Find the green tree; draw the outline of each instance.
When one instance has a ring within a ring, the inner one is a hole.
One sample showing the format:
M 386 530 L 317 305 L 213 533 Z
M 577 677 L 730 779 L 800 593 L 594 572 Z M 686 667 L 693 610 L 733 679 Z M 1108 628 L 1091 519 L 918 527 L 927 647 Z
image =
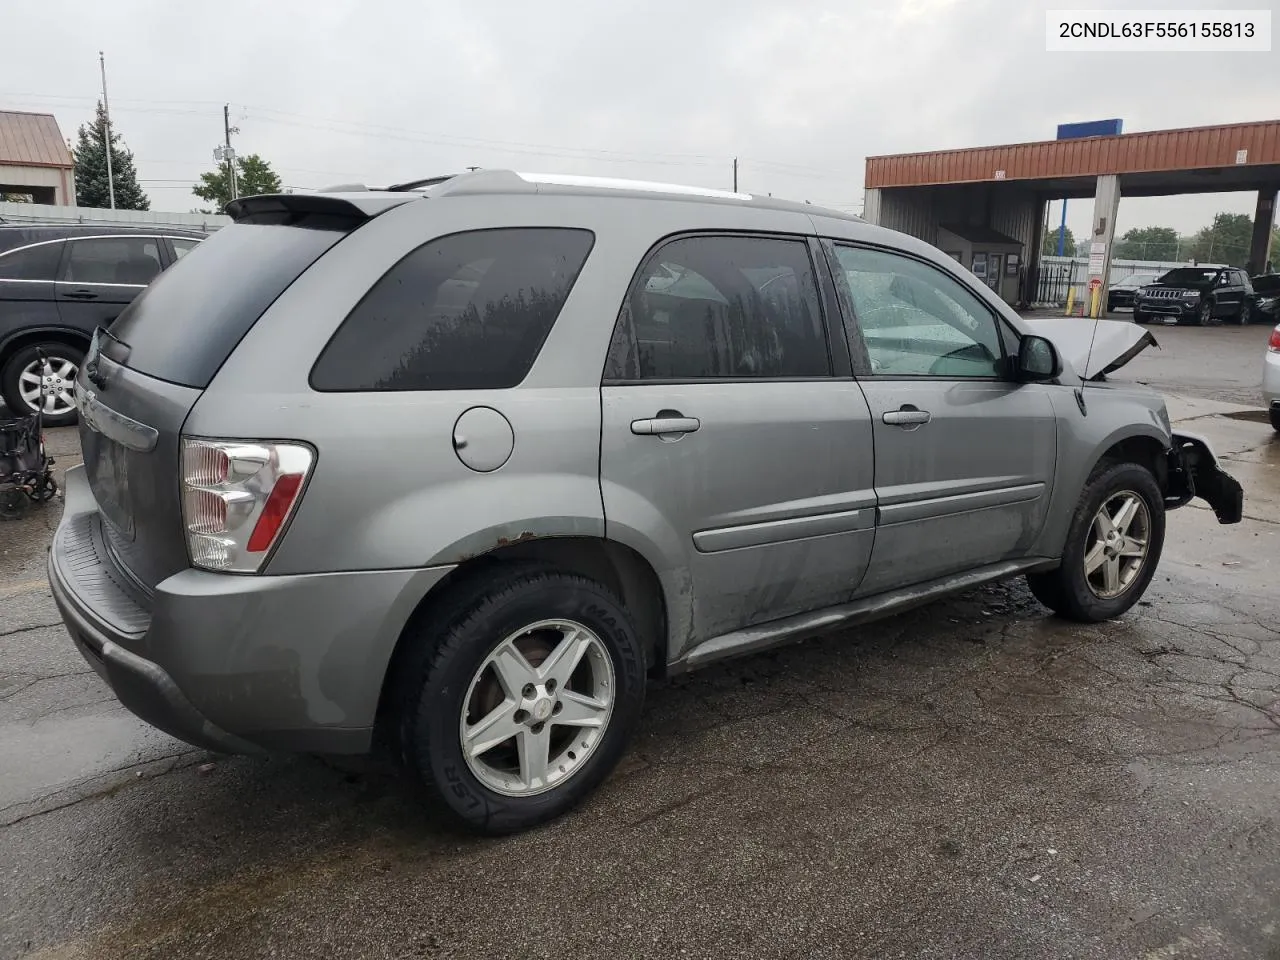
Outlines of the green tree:
M 105 208 L 110 207 L 110 193 L 108 187 L 106 143 L 105 134 L 108 119 L 102 104 L 99 100 L 93 122 L 78 127 L 78 140 L 73 152 L 77 204 L 84 207 Z M 133 155 L 124 145 L 113 124 L 111 130 L 111 158 L 115 205 L 117 209 L 148 210 L 150 206 L 149 199 L 138 183 Z
M 1172 261 L 1177 258 L 1179 251 L 1179 236 L 1173 228 L 1152 226 L 1128 230 L 1117 244 L 1113 256 L 1117 259 L 1152 260 Z
M 1212 223 L 1198 232 L 1195 237 L 1191 255 L 1197 262 L 1224 263 L 1236 266 L 1244 266 L 1248 258 L 1252 229 L 1252 219 L 1247 214 L 1223 213 L 1216 214 Z
M 269 163 L 256 154 L 236 158 L 237 193 L 241 197 L 282 192 L 282 185 L 280 178 L 272 169 Z M 223 164 L 215 170 L 201 174 L 200 183 L 193 187 L 193 193 L 202 199 L 215 204 L 215 209 L 199 211 L 206 213 L 221 212 L 232 199 L 228 181 L 227 165 Z
M 1059 228 L 1054 228 L 1043 235 L 1041 253 L 1047 256 L 1056 255 L 1057 251 Z M 1070 228 L 1066 228 L 1064 235 L 1063 255 L 1068 256 L 1074 256 L 1076 252 L 1076 241 Z

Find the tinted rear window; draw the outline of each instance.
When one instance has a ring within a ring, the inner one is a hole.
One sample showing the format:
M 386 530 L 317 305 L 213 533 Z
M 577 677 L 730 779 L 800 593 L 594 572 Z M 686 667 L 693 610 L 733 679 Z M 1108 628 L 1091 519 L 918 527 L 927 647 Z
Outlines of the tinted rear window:
M 59 264 L 63 245 L 61 241 L 53 243 L 44 243 L 0 254 L 0 279 L 39 280 L 53 281 Z
M 305 219 L 294 225 L 234 224 L 224 227 L 171 267 L 139 295 L 110 328 L 112 335 L 130 347 L 126 365 L 140 372 L 170 382 L 203 389 L 258 318 L 291 283 L 345 234 L 327 220 L 311 227 Z
M 552 327 L 593 244 L 593 234 L 584 230 L 549 228 L 512 228 L 459 233 L 434 240 L 409 253 L 375 284 L 338 329 L 314 366 L 310 384 L 319 391 L 408 391 L 513 387 L 525 377 Z

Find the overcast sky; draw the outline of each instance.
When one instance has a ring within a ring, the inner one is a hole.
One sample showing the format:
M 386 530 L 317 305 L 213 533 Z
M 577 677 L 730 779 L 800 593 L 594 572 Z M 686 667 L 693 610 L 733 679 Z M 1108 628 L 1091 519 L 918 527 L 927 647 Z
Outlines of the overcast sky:
M 311 187 L 350 180 L 383 183 L 484 165 L 642 178 L 730 187 L 732 157 L 741 157 L 740 188 L 859 211 L 866 155 L 1049 139 L 1060 122 L 1121 116 L 1127 131 L 1280 118 L 1280 53 L 1211 54 L 1046 53 L 1044 10 L 1067 6 L 1164 8 L 1174 3 L 1046 3 L 1035 0 L 634 0 L 359 0 L 229 0 L 199 4 L 170 0 L 44 0 L 5 3 L 0 108 L 53 112 L 68 139 L 90 115 L 100 90 L 97 53 L 105 50 L 113 121 L 133 151 L 153 209 L 185 211 L 200 203 L 189 191 L 222 136 L 222 103 L 230 102 L 238 151 L 268 158 L 288 185 Z M 1193 231 L 1222 209 L 1253 213 L 1251 195 L 1124 200 L 1117 227 L 1159 224 Z M 1078 235 L 1088 231 L 1090 202 L 1071 203 L 1068 221 Z M 1276 0 L 1197 1 L 1196 8 L 1274 7 Z

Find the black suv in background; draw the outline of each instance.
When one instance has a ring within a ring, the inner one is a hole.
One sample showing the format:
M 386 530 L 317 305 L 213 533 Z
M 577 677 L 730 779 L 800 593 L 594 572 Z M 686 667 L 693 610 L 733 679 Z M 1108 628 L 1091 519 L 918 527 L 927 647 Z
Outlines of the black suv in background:
M 1134 320 L 1140 323 L 1167 318 L 1199 325 L 1229 320 L 1242 324 L 1250 323 L 1255 295 L 1245 271 L 1234 267 L 1198 266 L 1175 268 L 1139 290 L 1134 304 Z
M 159 226 L 126 228 L 113 226 L 0 224 L 0 397 L 17 416 L 33 412 L 41 394 L 41 370 L 37 352 L 43 348 L 51 365 L 45 400 L 45 425 L 67 425 L 76 419 L 71 386 L 96 326 L 108 326 L 150 281 L 206 237 L 203 233 Z

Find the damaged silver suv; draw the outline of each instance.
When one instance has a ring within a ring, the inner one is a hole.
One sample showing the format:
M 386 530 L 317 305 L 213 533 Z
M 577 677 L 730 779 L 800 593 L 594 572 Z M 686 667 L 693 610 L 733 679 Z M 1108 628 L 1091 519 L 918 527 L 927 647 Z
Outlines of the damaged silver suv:
M 563 812 L 599 784 L 623 753 L 641 712 L 647 680 L 816 633 L 850 627 L 986 581 L 1025 575 L 1036 596 L 1063 617 L 1102 621 L 1126 611 L 1146 590 L 1160 557 L 1167 510 L 1200 495 L 1226 524 L 1241 519 L 1242 492 L 1201 441 L 1173 434 L 1162 400 L 1152 392 L 1099 379 L 1151 339 L 1133 324 L 1025 322 L 933 246 L 831 211 L 747 195 L 635 182 L 484 171 L 400 187 L 243 198 L 229 206 L 234 221 L 162 275 L 93 343 L 75 386 L 85 464 L 67 474 L 66 509 L 49 557 L 49 582 L 75 644 L 132 712 L 180 738 L 215 750 L 363 753 L 385 742 L 468 824 L 491 833 L 522 829 Z

